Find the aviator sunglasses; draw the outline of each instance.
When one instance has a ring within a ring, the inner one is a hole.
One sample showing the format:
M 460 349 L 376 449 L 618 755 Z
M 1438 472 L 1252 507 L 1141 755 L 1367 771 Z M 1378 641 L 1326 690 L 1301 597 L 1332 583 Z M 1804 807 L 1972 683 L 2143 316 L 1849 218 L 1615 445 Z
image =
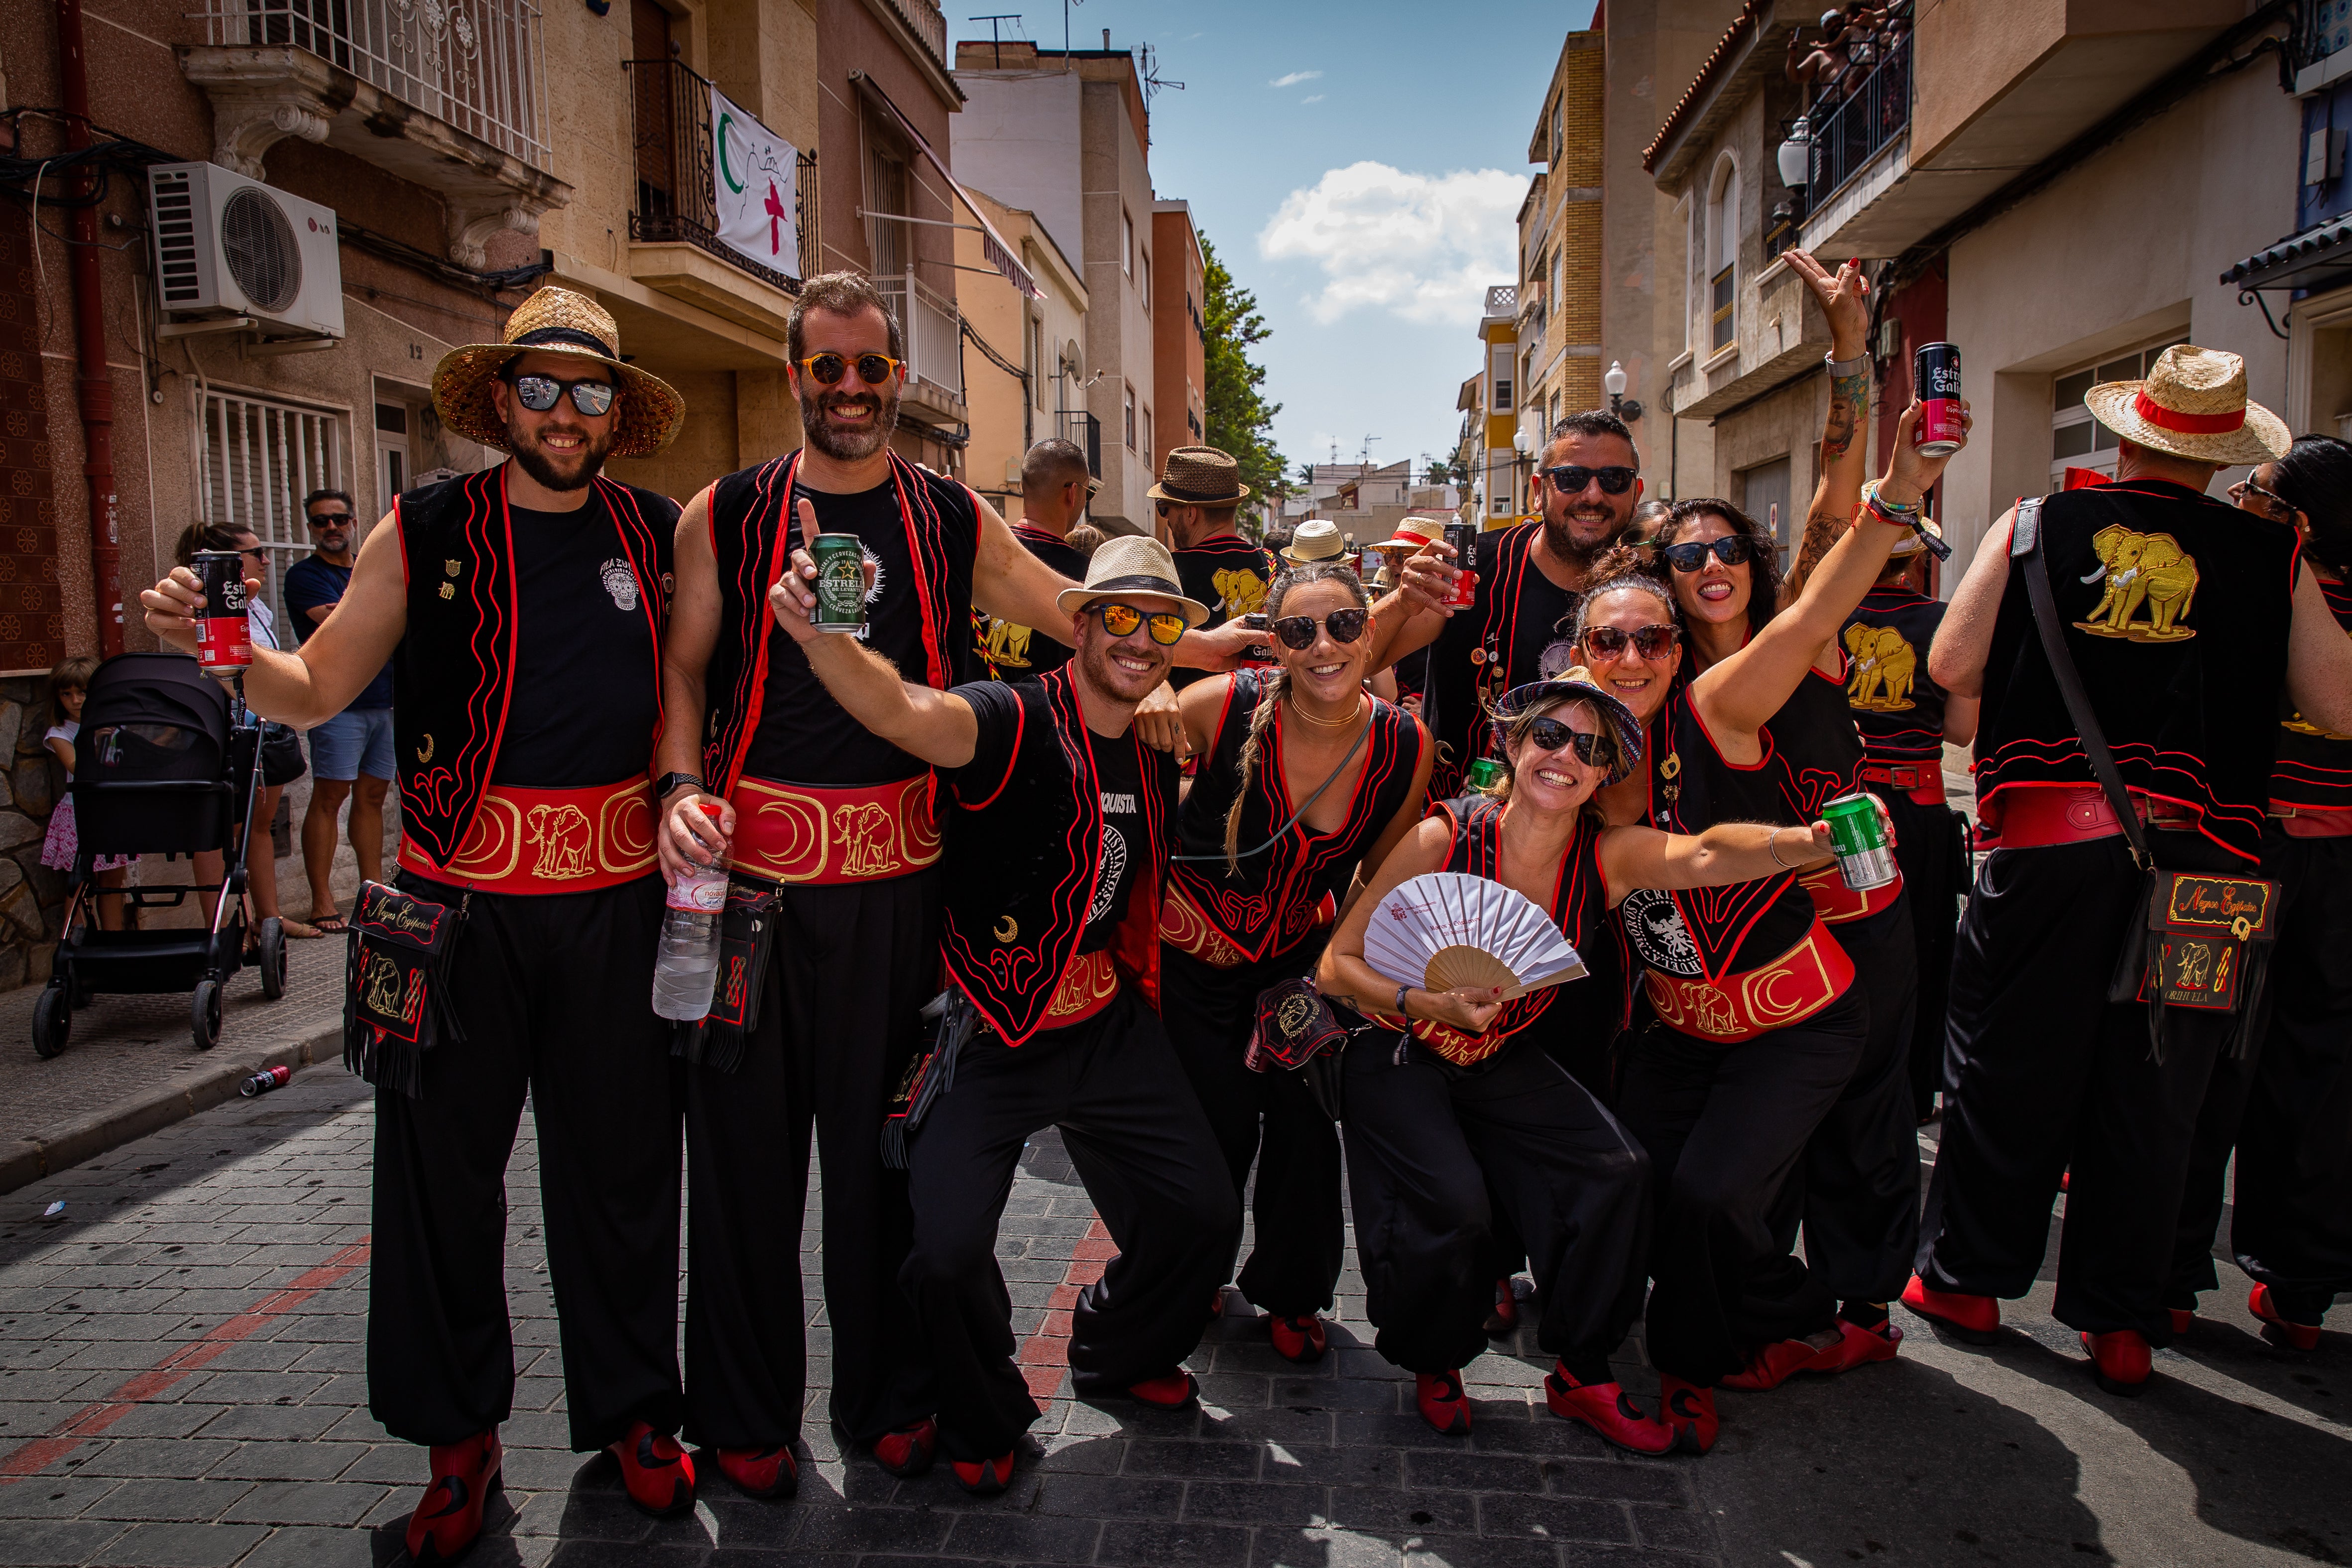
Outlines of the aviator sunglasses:
M 1586 628 L 1583 638 L 1586 646 L 1595 656 L 1612 659 L 1621 658 L 1629 642 L 1642 659 L 1658 659 L 1675 648 L 1679 637 L 1679 628 L 1671 624 L 1654 623 L 1643 626 L 1631 631 L 1611 626 L 1593 626 Z
M 1622 495 L 1631 489 L 1637 476 L 1636 468 L 1621 466 L 1595 468 L 1570 465 L 1550 468 L 1541 471 L 1554 487 L 1570 495 L 1580 493 L 1592 479 L 1598 479 L 1603 493 L 1611 495 Z
M 1360 606 L 1332 611 L 1320 623 L 1336 644 L 1353 644 L 1362 635 L 1370 613 Z M 1311 647 L 1316 639 L 1318 622 L 1312 616 L 1296 615 L 1270 621 L 1269 627 L 1290 649 L 1303 651 Z
M 1756 541 L 1745 534 L 1733 534 L 1710 542 L 1692 541 L 1663 548 L 1661 554 L 1677 572 L 1691 573 L 1701 570 L 1710 551 L 1727 567 L 1750 563 L 1756 556 Z
M 832 386 L 841 382 L 854 363 L 859 381 L 868 385 L 882 385 L 896 373 L 902 362 L 879 353 L 864 353 L 852 358 L 840 353 L 828 352 L 806 357 L 797 362 L 807 374 L 822 385 Z
M 517 400 L 527 409 L 541 414 L 554 408 L 560 395 L 568 391 L 575 408 L 584 416 L 598 417 L 611 410 L 617 388 L 610 382 L 585 380 L 564 381 L 541 374 L 524 374 L 514 377 L 511 383 Z
M 1608 743 L 1605 737 L 1596 732 L 1577 731 L 1558 719 L 1545 717 L 1535 721 L 1529 731 L 1529 738 L 1537 748 L 1545 752 L 1557 752 L 1571 746 L 1578 760 L 1588 765 L 1601 765 L 1608 760 Z
M 1150 640 L 1163 647 L 1173 646 L 1181 639 L 1187 628 L 1186 616 L 1173 612 L 1146 613 L 1126 604 L 1114 602 L 1099 602 L 1088 607 L 1110 636 L 1120 638 L 1130 636 L 1138 626 L 1149 623 Z

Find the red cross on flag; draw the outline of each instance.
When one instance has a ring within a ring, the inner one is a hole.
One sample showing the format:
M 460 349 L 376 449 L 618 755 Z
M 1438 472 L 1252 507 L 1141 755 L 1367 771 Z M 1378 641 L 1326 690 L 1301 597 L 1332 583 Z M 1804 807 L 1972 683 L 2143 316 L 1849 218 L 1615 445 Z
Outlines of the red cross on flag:
M 749 259 L 788 276 L 799 277 L 796 190 L 797 153 L 793 147 L 715 88 L 711 89 L 712 170 L 716 237 Z

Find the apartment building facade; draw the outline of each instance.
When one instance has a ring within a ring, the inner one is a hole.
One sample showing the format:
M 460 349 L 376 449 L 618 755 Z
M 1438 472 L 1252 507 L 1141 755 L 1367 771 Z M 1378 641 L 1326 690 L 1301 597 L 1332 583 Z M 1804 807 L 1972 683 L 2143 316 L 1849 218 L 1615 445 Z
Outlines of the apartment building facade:
M 1087 443 L 1090 470 L 1100 470 L 1099 430 L 1091 425 L 1067 426 L 1056 416 L 1056 394 L 1081 379 L 1088 298 L 1082 269 L 1066 256 L 1034 212 L 1006 205 L 982 191 L 967 185 L 962 193 L 978 222 L 961 225 L 956 232 L 956 258 L 962 273 L 960 300 L 972 340 L 965 368 L 971 428 L 967 480 L 1012 521 L 1022 515 L 1021 467 L 1028 448 L 1037 441 L 1074 434 Z M 1014 249 L 1036 286 L 1034 297 L 1000 275 L 991 277 L 983 222 Z
M 1155 201 L 1152 210 L 1152 310 L 1154 412 L 1154 446 L 1147 455 L 1150 470 L 1161 471 L 1166 453 L 1175 447 L 1205 443 L 1205 263 L 1188 203 L 1181 200 Z
M 1528 163 L 1541 164 L 1518 215 L 1519 398 L 1522 426 L 1538 450 L 1550 427 L 1566 413 L 1595 406 L 1602 401 L 1601 268 L 1604 36 L 1597 30 L 1567 34 L 1527 148 Z

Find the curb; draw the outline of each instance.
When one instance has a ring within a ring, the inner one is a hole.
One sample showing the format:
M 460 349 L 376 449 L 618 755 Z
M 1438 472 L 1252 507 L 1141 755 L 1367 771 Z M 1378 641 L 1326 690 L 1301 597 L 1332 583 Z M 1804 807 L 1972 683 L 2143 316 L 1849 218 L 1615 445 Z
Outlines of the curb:
M 0 1194 L 7 1194 L 239 1096 L 239 1086 L 245 1079 L 269 1067 L 287 1066 L 298 1074 L 303 1068 L 341 1059 L 342 1029 L 340 1016 L 331 1025 L 256 1054 L 225 1057 L 218 1067 L 197 1079 L 144 1098 L 112 1106 L 22 1140 L 0 1156 Z

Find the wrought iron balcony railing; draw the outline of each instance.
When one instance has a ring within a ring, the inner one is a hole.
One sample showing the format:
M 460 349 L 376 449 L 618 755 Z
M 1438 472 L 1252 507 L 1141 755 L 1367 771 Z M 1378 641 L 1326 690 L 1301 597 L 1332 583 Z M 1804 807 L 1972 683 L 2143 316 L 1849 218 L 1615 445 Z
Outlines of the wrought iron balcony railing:
M 819 250 L 815 153 L 799 153 L 792 199 L 798 245 L 792 273 L 762 263 L 718 239 L 710 82 L 675 59 L 624 61 L 629 78 L 635 183 L 628 231 L 633 242 L 686 242 L 786 292 L 798 292 L 800 279 L 810 275 Z
M 1085 452 L 1089 474 L 1097 479 L 1101 477 L 1100 424 L 1096 416 L 1083 410 L 1063 410 L 1056 414 L 1056 432 L 1059 437 L 1076 445 Z
M 1841 188 L 1910 123 L 1912 106 L 1912 34 L 1906 30 L 1865 75 L 1862 75 L 1825 113 L 1818 105 L 1811 115 L 1811 181 L 1807 190 L 1808 205 L 1817 208 Z
M 910 269 L 903 274 L 873 278 L 874 286 L 886 299 L 901 324 L 909 378 L 929 383 L 959 401 L 963 396 L 960 317 L 956 302 L 920 283 Z

